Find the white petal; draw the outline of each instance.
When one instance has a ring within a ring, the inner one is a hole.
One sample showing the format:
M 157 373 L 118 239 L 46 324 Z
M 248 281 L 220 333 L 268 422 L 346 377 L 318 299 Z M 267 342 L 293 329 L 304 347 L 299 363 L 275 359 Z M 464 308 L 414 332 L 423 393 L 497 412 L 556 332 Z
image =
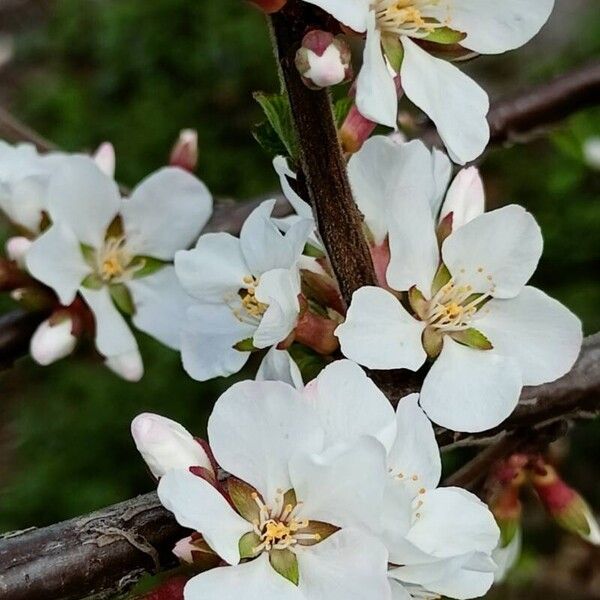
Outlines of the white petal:
M 421 341 L 424 325 L 412 317 L 392 294 L 380 288 L 372 287 L 364 287 L 355 292 L 345 322 L 338 327 L 335 332 L 340 341 L 342 352 L 345 356 L 369 368 L 376 369 L 384 369 L 407 368 L 415 371 L 425 362 L 426 356 Z
M 370 0 L 305 0 L 310 4 L 318 6 L 333 16 L 333 17 L 357 32 L 361 32 L 365 31 L 367 18 L 370 8 Z
M 393 128 L 397 128 L 398 96 L 394 76 L 389 69 L 381 47 L 381 35 L 375 24 L 375 14 L 370 11 L 367 21 L 367 37 L 363 57 L 363 64 L 356 81 L 356 105 L 360 113 L 366 118 L 374 122 Z
M 138 350 L 137 343 L 127 323 L 115 306 L 106 286 L 98 290 L 81 288 L 80 292 L 93 313 L 96 327 L 95 343 L 99 352 L 106 357 L 112 357 L 130 353 Z
M 463 568 L 455 572 L 450 576 L 446 578 L 442 578 L 429 584 L 428 589 L 439 594 L 458 600 L 467 600 L 473 598 L 479 598 L 485 596 L 493 584 L 494 577 L 493 573 L 487 572 L 482 572 Z
M 255 347 L 264 348 L 283 341 L 293 330 L 297 322 L 300 308 L 298 298 L 300 291 L 300 280 L 298 271 L 294 269 L 275 269 L 265 273 L 261 276 L 259 284 L 256 289 L 256 297 L 258 301 L 267 304 L 268 308 L 262 317 L 253 338 Z
M 511 414 L 517 404 L 522 387 L 521 369 L 515 359 L 503 356 L 491 350 L 480 350 L 470 348 L 457 343 L 446 335 L 442 352 L 433 365 L 426 377 L 421 391 L 420 402 L 428 417 L 435 423 L 455 431 L 468 432 L 480 432 L 497 426 Z
M 298 514 L 302 518 L 326 522 L 341 527 L 361 527 L 377 532 L 379 528 L 379 521 L 387 475 L 385 460 L 385 449 L 375 438 L 363 436 L 351 445 L 338 445 L 321 454 L 295 453 L 289 464 L 289 471 L 294 490 L 299 501 L 303 502 Z
M 391 215 L 404 214 L 406 205 L 428 205 L 435 192 L 432 177 L 434 170 L 434 159 L 422 142 L 415 140 L 400 146 L 385 136 L 374 136 L 365 142 L 359 152 L 353 155 L 348 164 L 348 173 L 357 204 L 374 239 L 375 245 L 381 245 L 387 236 Z
M 53 325 L 48 319 L 42 322 L 37 328 L 30 341 L 30 353 L 33 359 L 39 364 L 45 366 L 53 363 L 71 354 L 75 348 L 78 339 L 72 333 L 73 322 L 71 318 L 65 318 L 65 319 Z
M 250 353 L 238 351 L 234 347 L 238 342 L 252 337 L 255 328 L 238 320 L 227 305 L 204 304 L 190 307 L 187 313 L 188 321 L 182 334 L 181 350 L 184 369 L 195 380 L 204 381 L 221 376 L 226 377 L 239 371 L 248 360 Z
M 313 214 L 310 205 L 297 194 L 292 187 L 288 179 L 297 180 L 297 175 L 290 169 L 286 158 L 282 156 L 276 156 L 273 161 L 273 166 L 280 180 L 280 184 L 283 192 L 286 198 L 298 216 L 307 219 L 313 219 Z
M 473 552 L 491 553 L 498 543 L 499 529 L 493 516 L 486 505 L 473 494 L 457 488 L 437 488 L 419 496 L 420 505 L 418 509 L 419 517 L 414 519 L 413 524 L 406 538 L 418 548 L 436 558 L 447 558 Z
M 517 205 L 511 205 L 482 215 L 454 231 L 445 241 L 442 248 L 442 254 L 444 262 L 453 276 L 471 285 L 478 292 L 487 292 L 494 285 L 493 296 L 497 298 L 508 298 L 516 296 L 534 273 L 542 253 L 543 243 L 541 231 L 533 216 L 523 208 Z
M 117 355 L 107 357 L 105 361 L 106 366 L 120 377 L 130 382 L 136 382 L 140 381 L 144 373 L 144 368 L 142 358 L 138 349 L 136 349 Z
M 251 274 L 250 270 L 243 257 L 238 239 L 228 233 L 210 233 L 201 236 L 195 248 L 188 251 L 178 251 L 175 257 L 175 270 L 183 288 L 192 296 L 205 302 L 222 303 L 232 294 L 237 295 L 238 290 L 243 286 L 243 278 Z
M 491 300 L 480 312 L 481 316 L 475 321 L 475 326 L 485 334 L 499 353 L 516 359 L 522 371 L 524 385 L 536 385 L 555 380 L 568 372 L 572 367 L 580 352 L 583 337 L 581 321 L 563 305 L 536 288 L 526 286 L 519 295 L 512 299 L 504 300 Z
M 132 318 L 136 327 L 154 337 L 172 349 L 179 349 L 181 345 L 181 337 L 182 331 L 187 321 L 187 311 L 194 301 L 183 289 L 176 276 L 174 267 L 168 265 L 151 275 L 129 281 L 127 286 L 131 292 L 135 307 L 135 313 Z
M 434 167 L 434 176 L 435 192 L 432 198 L 431 206 L 434 219 L 438 217 L 440 211 L 440 207 L 446 194 L 452 173 L 452 163 L 446 154 L 438 149 L 434 148 L 432 152 Z
M 508 573 L 519 559 L 521 553 L 522 541 L 522 529 L 519 527 L 511 540 L 506 547 L 498 547 L 493 551 L 492 556 L 497 566 L 494 576 L 494 582 L 499 583 L 503 581 Z
M 535 36 L 548 19 L 554 6 L 554 0 L 537 0 L 533 2 L 526 0 L 504 0 L 501 4 L 495 0 L 443 0 L 429 9 L 429 14 L 436 17 L 457 31 L 465 32 L 468 36 L 459 44 L 481 54 L 497 54 L 520 47 Z
M 434 488 L 438 485 L 441 475 L 441 464 L 440 453 L 431 423 L 418 404 L 418 394 L 412 394 L 400 400 L 397 410 L 397 434 L 395 442 L 388 455 L 388 466 L 393 469 L 394 474 L 403 473 L 406 479 L 412 482 L 412 477 L 417 474 L 418 480 L 413 482 L 417 489 L 423 488 L 430 489 Z
M 324 434 L 317 416 L 293 387 L 280 382 L 267 382 L 245 381 L 233 385 L 219 398 L 209 419 L 208 428 L 210 443 L 216 459 L 222 468 L 253 486 L 262 494 L 268 504 L 274 502 L 278 489 L 286 491 L 292 487 L 288 470 L 289 459 L 295 452 L 319 452 L 322 447 Z
M 389 583 L 392 595 L 392 600 L 411 600 L 413 598 L 407 589 L 398 581 L 392 580 L 394 579 L 389 579 Z
M 153 173 L 136 187 L 130 198 L 124 201 L 121 211 L 129 246 L 139 255 L 148 255 L 164 260 L 172 260 L 177 251 L 189 247 L 196 239 L 212 213 L 212 197 L 206 186 L 194 176 L 182 169 L 169 167 Z
M 229 566 L 212 569 L 196 576 L 187 583 L 184 590 L 184 600 L 240 600 L 240 595 L 245 600 L 305 600 L 297 587 L 278 573 L 270 566 L 268 555 L 264 552 L 257 559 L 234 566 Z
M 322 542 L 310 547 L 299 547 L 296 551 L 300 574 L 299 589 L 305 598 L 312 600 L 391 600 L 391 594 L 387 577 L 387 551 L 381 542 L 376 538 L 356 529 L 342 529 Z
M 408 37 L 404 36 L 401 39 L 404 49 L 404 57 L 400 73 L 403 88 L 408 98 L 432 119 L 451 157 L 456 162 L 462 164 L 474 160 L 483 152 L 489 140 L 489 128 L 486 118 L 489 107 L 488 95 L 472 80 L 449 62 L 431 56 Z
M 289 352 L 272 347 L 267 353 L 263 359 L 256 374 L 256 381 L 281 381 L 290 385 L 301 391 L 304 387 L 301 373 L 296 363 L 289 353 Z
M 31 232 L 38 233 L 42 219 L 42 212 L 47 209 L 46 202 L 46 193 L 48 182 L 47 176 L 37 175 L 31 175 L 14 181 L 3 193 L 0 185 L 0 207 L 12 222 L 24 227 Z
M 477 167 L 470 167 L 460 171 L 455 178 L 450 186 L 440 213 L 440 220 L 444 219 L 449 213 L 453 212 L 453 219 L 452 224 L 454 230 L 466 224 L 484 213 L 485 209 L 485 193 L 482 180 Z
M 304 396 L 318 414 L 326 433 L 326 446 L 342 442 L 350 443 L 365 434 L 376 438 L 389 450 L 396 438 L 396 422 L 393 408 L 386 397 L 358 365 L 348 360 L 339 360 L 326 367 L 315 380 L 313 388 Z
M 236 513 L 222 494 L 215 489 L 210 483 L 184 469 L 174 469 L 168 471 L 160 480 L 157 492 L 162 505 L 173 514 L 180 525 L 201 533 L 208 544 L 221 558 L 230 564 L 237 564 L 240 560 L 238 544 L 241 537 L 252 529 L 252 525 Z
M 64 162 L 51 179 L 48 188 L 48 208 L 53 222 L 66 225 L 72 230 L 79 241 L 97 248 L 102 244 L 108 226 L 118 213 L 121 206 L 121 198 L 117 185 L 113 179 L 105 175 L 89 157 L 73 156 Z
M 93 158 L 96 164 L 103 173 L 112 178 L 114 178 L 116 166 L 116 156 L 114 146 L 109 142 L 104 142 L 98 147 L 93 155 Z
M 79 241 L 71 230 L 61 225 L 53 225 L 40 237 L 32 244 L 27 253 L 26 264 L 29 271 L 35 278 L 52 288 L 58 296 L 61 304 L 68 305 L 74 300 L 81 281 L 92 271 L 84 260 L 81 250 Z

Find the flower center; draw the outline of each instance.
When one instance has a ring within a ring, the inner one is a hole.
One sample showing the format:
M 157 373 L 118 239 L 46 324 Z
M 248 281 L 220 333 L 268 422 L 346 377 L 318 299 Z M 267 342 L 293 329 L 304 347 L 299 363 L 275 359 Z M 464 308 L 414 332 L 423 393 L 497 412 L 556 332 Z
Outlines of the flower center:
M 436 3 L 438 0 L 375 0 L 373 7 L 375 11 L 378 28 L 382 31 L 392 33 L 399 35 L 407 35 L 415 37 L 425 37 L 443 25 L 424 15 L 424 10 L 429 6 Z
M 109 237 L 105 242 L 103 247 L 99 249 L 96 256 L 97 267 L 97 273 L 104 282 L 117 282 L 130 279 L 136 272 L 144 266 L 143 260 L 136 264 L 132 264 L 134 257 L 126 248 L 126 241 L 124 236 L 118 237 Z
M 259 278 L 250 275 L 246 275 L 242 281 L 242 286 L 237 294 L 233 294 L 224 299 L 230 307 L 234 315 L 240 322 L 255 325 L 259 322 L 270 305 L 259 301 L 256 297 L 256 289 L 259 284 Z
M 310 524 L 308 520 L 298 520 L 296 514 L 302 503 L 297 503 L 295 506 L 289 503 L 285 504 L 284 493 L 279 491 L 276 503 L 273 508 L 266 506 L 256 492 L 251 495 L 259 508 L 259 519 L 254 522 L 254 531 L 260 539 L 260 544 L 253 549 L 253 553 L 266 552 L 273 550 L 283 550 L 288 549 L 293 551 L 293 547 L 300 542 L 312 541 L 317 542 L 321 540 L 320 534 L 303 532 Z

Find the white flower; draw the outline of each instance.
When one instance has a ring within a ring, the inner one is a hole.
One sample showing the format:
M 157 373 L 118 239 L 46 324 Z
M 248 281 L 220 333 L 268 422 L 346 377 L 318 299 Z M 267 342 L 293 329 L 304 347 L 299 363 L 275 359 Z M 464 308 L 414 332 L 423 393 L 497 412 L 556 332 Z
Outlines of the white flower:
M 583 147 L 583 154 L 585 163 L 592 169 L 596 170 L 600 170 L 600 136 L 594 136 L 589 138 L 584 142 Z
M 33 359 L 40 365 L 46 366 L 55 362 L 71 354 L 75 348 L 77 339 L 72 333 L 73 322 L 70 317 L 66 316 L 55 322 L 50 319 L 43 321 L 38 327 L 34 333 L 30 341 L 30 353 Z
M 202 467 L 214 476 L 213 468 L 207 453 L 201 445 L 183 426 L 167 418 L 152 413 L 143 413 L 134 418 L 131 424 L 131 432 L 137 448 L 154 476 L 160 479 L 168 470 L 194 467 Z
M 185 369 L 194 379 L 203 380 L 234 374 L 245 364 L 253 348 L 267 348 L 285 340 L 295 327 L 299 314 L 300 277 L 298 262 L 314 223 L 309 219 L 299 219 L 283 235 L 270 218 L 276 200 L 267 200 L 254 210 L 243 225 L 239 239 L 227 233 L 208 234 L 201 236 L 194 250 L 177 252 L 175 263 L 177 275 L 186 291 L 198 301 L 187 310 L 189 324 L 183 336 L 182 357 Z
M 513 411 L 523 385 L 535 385 L 554 380 L 568 372 L 578 355 L 582 340 L 581 323 L 570 311 L 535 288 L 526 286 L 540 259 L 543 243 L 541 233 L 533 217 L 519 206 L 513 205 L 470 219 L 469 211 L 457 211 L 467 223 L 453 230 L 439 249 L 432 207 L 436 187 L 430 182 L 432 163 L 420 142 L 398 146 L 386 141 L 370 140 L 359 169 L 350 168 L 351 179 L 358 203 L 377 242 L 388 235 L 391 256 L 386 275 L 388 285 L 396 291 L 410 291 L 410 312 L 397 296 L 381 288 L 365 287 L 355 293 L 345 322 L 336 330 L 344 355 L 372 369 L 421 368 L 428 355 L 436 360 L 426 377 L 421 393 L 421 405 L 434 422 L 457 431 L 482 431 L 498 425 Z
M 101 171 L 91 158 L 75 155 L 64 161 L 48 183 L 46 206 L 53 224 L 32 244 L 25 261 L 31 274 L 54 290 L 65 307 L 80 293 L 94 314 L 96 325 L 96 345 L 100 353 L 106 357 L 108 366 L 128 379 L 135 380 L 142 376 L 141 360 L 135 338 L 117 307 L 130 314 L 136 326 L 172 348 L 179 348 L 182 316 L 190 300 L 178 284 L 173 267 L 169 263 L 177 250 L 187 247 L 196 237 L 211 215 L 212 199 L 204 184 L 182 170 L 171 168 L 161 169 L 142 182 L 128 199 L 122 199 L 115 182 Z
M 304 385 L 301 373 L 296 363 L 291 356 L 286 350 L 279 350 L 273 346 L 267 353 L 263 359 L 257 371 L 255 379 L 258 381 L 281 381 L 290 385 L 299 390 L 303 389 Z
M 548 19 L 555 0 L 510 0 L 503 2 L 490 0 L 306 0 L 325 10 L 353 30 L 367 33 L 363 67 L 357 79 L 357 107 L 367 119 L 392 127 L 396 127 L 397 97 L 394 79 L 395 73 L 389 68 L 382 47 L 382 42 L 401 63 L 399 74 L 402 87 L 408 98 L 432 119 L 453 160 L 459 163 L 471 161 L 481 154 L 489 139 L 489 129 L 485 118 L 489 107 L 488 95 L 473 81 L 453 65 L 430 54 L 418 44 L 418 40 L 442 43 L 457 43 L 467 50 L 483 54 L 501 53 L 521 46 L 534 36 Z
M 232 475 L 222 491 L 186 470 L 169 470 L 159 482 L 158 493 L 164 506 L 173 513 L 180 524 L 200 533 L 208 544 L 229 566 L 216 568 L 194 577 L 185 587 L 185 600 L 233 600 L 242 594 L 248 600 L 346 600 L 350 597 L 359 600 L 385 600 L 391 597 L 386 575 L 388 558 L 386 548 L 364 528 L 381 510 L 385 480 L 385 450 L 377 440 L 365 435 L 349 445 L 325 449 L 326 435 L 318 415 L 296 390 L 281 382 L 241 382 L 229 388 L 217 402 L 208 424 L 211 448 L 219 465 Z M 236 511 L 223 495 L 228 495 Z
M 520 526 L 517 530 L 508 544 L 502 547 L 499 543 L 497 548 L 492 552 L 492 557 L 497 566 L 494 575 L 494 583 L 500 583 L 505 580 L 508 573 L 514 566 L 520 557 L 522 545 L 522 531 Z

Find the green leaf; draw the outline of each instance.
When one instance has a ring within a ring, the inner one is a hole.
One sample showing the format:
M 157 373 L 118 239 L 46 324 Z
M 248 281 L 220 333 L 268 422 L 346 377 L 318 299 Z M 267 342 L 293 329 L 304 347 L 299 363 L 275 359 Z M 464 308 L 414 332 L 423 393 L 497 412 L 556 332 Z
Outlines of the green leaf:
M 308 539 L 298 540 L 298 544 L 304 546 L 311 546 L 321 542 L 338 531 L 339 527 L 320 521 L 309 521 L 309 525 L 305 528 L 302 529 L 300 533 L 305 534 L 309 534 L 317 536 L 315 539 Z
M 260 538 L 255 532 L 251 531 L 243 535 L 240 539 L 238 546 L 240 554 L 241 559 L 254 557 L 256 553 L 254 551 L 255 548 L 260 545 Z
M 260 509 L 253 495 L 257 494 L 257 490 L 243 481 L 232 476 L 227 479 L 226 485 L 226 489 L 230 499 L 238 513 L 245 519 L 251 523 L 259 521 L 260 517 Z
M 442 350 L 443 344 L 443 337 L 439 330 L 430 327 L 426 327 L 423 332 L 422 339 L 423 346 L 429 358 L 434 359 L 438 357 Z
M 490 350 L 494 347 L 486 336 L 475 328 L 470 328 L 466 330 L 448 333 L 455 341 L 472 348 L 483 350 Z
M 257 91 L 254 95 L 255 100 L 259 103 L 265 114 L 270 125 L 286 149 L 286 154 L 293 159 L 298 158 L 298 142 L 289 100 L 285 94 L 265 94 Z
M 255 139 L 267 154 L 271 157 L 287 154 L 287 148 L 286 147 L 272 127 L 269 122 L 264 122 L 255 126 L 252 134 Z
M 354 103 L 354 99 L 348 96 L 337 100 L 334 105 L 333 110 L 335 121 L 338 128 L 342 125 L 347 116 L 351 109 Z
M 167 262 L 150 256 L 136 256 L 133 260 L 131 264 L 132 267 L 139 267 L 137 271 L 135 271 L 134 278 L 140 278 L 148 276 L 155 273 L 168 264 Z
M 106 284 L 96 273 L 92 273 L 83 280 L 81 285 L 86 288 L 91 289 L 97 290 L 102 288 Z
M 269 556 L 271 565 L 275 571 L 295 585 L 298 585 L 299 581 L 299 573 L 298 562 L 295 554 L 289 550 L 285 549 L 286 550 L 272 550 Z
M 450 281 L 451 275 L 449 271 L 445 265 L 441 263 L 435 276 L 432 284 L 432 288 L 431 292 L 433 296 L 445 285 Z
M 404 56 L 404 52 L 402 44 L 397 36 L 388 34 L 384 34 L 381 38 L 381 41 L 384 52 L 393 70 L 397 73 L 400 71 Z
M 466 34 L 446 27 L 438 28 L 424 38 L 427 41 L 442 44 L 457 44 L 466 38 Z
M 109 288 L 110 294 L 117 307 L 124 313 L 131 316 L 135 313 L 136 309 L 130 292 L 126 285 L 119 283 L 110 285 Z

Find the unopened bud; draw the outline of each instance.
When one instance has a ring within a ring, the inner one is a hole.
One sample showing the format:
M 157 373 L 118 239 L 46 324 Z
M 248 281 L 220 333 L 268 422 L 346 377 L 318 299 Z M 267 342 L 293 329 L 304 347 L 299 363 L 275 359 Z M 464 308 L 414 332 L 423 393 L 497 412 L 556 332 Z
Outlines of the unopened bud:
M 135 382 L 139 381 L 142 377 L 144 373 L 144 369 L 142 359 L 139 351 L 136 350 L 131 352 L 116 356 L 108 357 L 105 361 L 106 366 L 119 376 L 128 381 Z
M 78 339 L 72 333 L 72 319 L 67 316 L 63 316 L 57 320 L 52 318 L 46 320 L 41 323 L 33 335 L 30 342 L 30 353 L 33 359 L 39 364 L 45 366 L 49 365 L 71 354 L 75 348 Z
M 561 527 L 581 537 L 590 543 L 596 545 L 600 545 L 600 528 L 591 510 L 583 498 L 563 481 L 552 466 L 545 464 L 540 464 L 532 473 L 531 480 L 540 499 L 547 511 Z
M 169 161 L 170 166 L 177 167 L 190 172 L 195 172 L 198 162 L 198 136 L 197 131 L 190 129 L 181 130 L 179 137 L 172 150 Z
M 306 35 L 303 39 L 301 48 L 297 52 L 295 62 L 305 84 L 312 89 L 320 89 L 339 84 L 352 78 L 351 51 L 346 42 L 325 31 L 313 30 Z
M 440 214 L 440 223 L 452 212 L 452 227 L 454 231 L 484 213 L 485 209 L 485 195 L 483 183 L 477 167 L 470 167 L 460 171 L 455 178 L 449 188 Z
M 114 178 L 116 166 L 116 157 L 115 150 L 112 144 L 108 142 L 103 142 L 98 148 L 94 154 L 93 158 L 98 168 L 106 175 L 111 178 Z
M 160 479 L 169 469 L 185 469 L 196 466 L 205 468 L 214 474 L 210 459 L 200 443 L 180 424 L 167 418 L 152 413 L 143 413 L 134 418 L 131 425 L 131 432 L 137 448 L 154 476 Z
M 6 253 L 9 259 L 15 262 L 22 270 L 25 266 L 25 256 L 32 244 L 32 241 L 25 237 L 21 236 L 16 236 L 8 239 L 5 246 Z
M 264 12 L 270 14 L 274 13 L 280 10 L 287 2 L 287 0 L 250 0 L 250 2 L 254 4 Z

